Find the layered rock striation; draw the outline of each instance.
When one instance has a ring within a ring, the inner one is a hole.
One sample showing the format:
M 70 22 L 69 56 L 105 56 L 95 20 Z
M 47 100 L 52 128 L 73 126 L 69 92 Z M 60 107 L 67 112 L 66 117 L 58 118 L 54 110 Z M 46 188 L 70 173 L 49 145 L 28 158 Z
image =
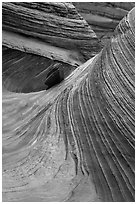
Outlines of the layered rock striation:
M 9 90 L 7 91 L 15 92 L 20 93 L 18 92 L 25 93 L 40 91 L 46 89 L 48 89 L 64 80 L 77 66 L 72 65 L 56 60 L 51 60 L 50 58 L 44 57 L 37 55 L 32 54 L 19 51 L 19 50 L 8 48 L 4 46 L 3 47 L 3 60 L 2 64 L 3 68 L 2 74 L 3 82 L 3 88 Z
M 50 2 L 52 3 L 45 2 L 41 3 L 33 2 L 14 2 L 10 3 L 6 2 L 2 4 L 2 14 L 3 16 L 2 23 L 3 30 L 10 31 L 27 36 L 33 37 L 49 44 L 53 46 L 58 47 L 64 48 L 68 50 L 76 50 L 82 58 L 86 60 L 93 56 L 98 52 L 100 48 L 98 40 L 94 32 L 87 23 L 78 13 L 74 6 L 70 3 L 58 3 Z
M 135 185 L 134 170 L 135 158 L 134 154 L 135 124 L 135 84 L 135 60 L 135 25 L 134 8 L 118 25 L 111 40 L 103 49 L 100 53 L 83 64 L 76 69 L 61 83 L 53 88 L 39 92 L 23 94 L 3 91 L 3 201 L 24 201 L 32 202 L 37 201 L 77 201 L 128 202 L 134 202 L 134 197 Z
M 11 3 L 3 2 L 2 9 L 2 25 L 3 33 L 2 37 L 3 45 L 3 88 L 13 92 L 21 92 L 26 93 L 35 91 L 39 91 L 50 88 L 63 80 L 75 69 L 89 58 L 94 56 L 100 49 L 100 45 L 94 32 L 83 18 L 78 13 L 74 6 L 70 3 L 58 3 L 50 2 L 52 3 L 44 2 L 13 2 Z M 51 76 L 48 75 L 52 72 Z
M 102 46 L 102 47 L 106 44 L 113 34 L 113 32 L 115 28 L 118 24 L 121 19 L 135 6 L 135 3 L 133 2 L 73 2 L 78 11 L 91 26 L 97 35 L 101 42 Z

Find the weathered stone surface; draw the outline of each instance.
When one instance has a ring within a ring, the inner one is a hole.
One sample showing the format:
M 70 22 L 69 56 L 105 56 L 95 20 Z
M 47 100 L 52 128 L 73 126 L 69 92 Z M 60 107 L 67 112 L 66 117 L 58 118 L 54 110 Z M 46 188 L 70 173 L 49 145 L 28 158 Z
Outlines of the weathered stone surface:
M 73 2 L 78 11 L 91 26 L 93 30 L 94 30 L 98 37 L 101 41 L 102 47 L 104 46 L 111 37 L 115 28 L 118 24 L 121 19 L 135 6 L 135 3 L 133 2 Z
M 3 88 L 13 92 L 30 92 L 43 90 L 57 83 L 53 79 L 47 78 L 48 73 L 59 63 L 59 70 L 58 80 L 61 81 L 69 75 L 73 70 L 99 51 L 100 47 L 98 43 L 98 40 L 94 32 L 82 17 L 78 13 L 74 6 L 70 3 L 54 3 L 22 2 L 17 2 L 7 3 L 7 2 L 2 5 L 3 19 L 2 23 L 3 29 L 3 34 L 2 36 L 3 46 L 8 48 L 3 53 Z M 64 78 L 59 78 L 61 71 L 63 70 Z
M 75 50 L 71 50 L 63 48 L 56 47 L 51 45 L 48 43 L 43 42 L 39 40 L 33 39 L 35 38 L 29 37 L 30 38 L 11 32 L 8 31 L 8 32 L 4 30 L 3 33 L 2 38 L 2 42 L 3 46 L 5 46 L 9 48 L 19 50 L 24 52 L 33 54 L 41 56 L 46 57 L 54 61 L 55 60 L 66 63 L 73 66 L 77 66 L 80 65 L 85 61 L 83 57 L 79 52 Z
M 46 89 L 52 85 L 56 84 L 53 79 L 48 80 L 48 85 L 47 82 L 47 75 L 59 62 L 59 73 L 61 73 L 63 68 L 64 77 L 63 79 L 69 75 L 76 67 L 80 65 L 101 49 L 97 38 L 94 32 L 82 17 L 78 13 L 74 6 L 70 3 L 54 3 L 22 2 L 17 2 L 7 3 L 7 2 L 3 4 L 2 8 L 3 20 L 2 18 L 3 33 L 2 38 L 3 46 L 10 48 L 3 52 L 3 88 L 13 92 L 31 92 Z M 57 79 L 61 82 L 61 77 Z M 28 55 L 24 53 L 29 53 Z
M 70 50 L 75 50 L 83 56 L 85 60 L 86 60 L 95 55 L 99 51 L 100 47 L 99 42 L 94 32 L 87 23 L 77 12 L 74 6 L 70 3 L 49 3 L 43 2 L 45 3 L 26 2 L 28 3 L 20 2 L 14 2 L 10 3 L 6 2 L 2 4 L 3 26 L 2 24 L 3 30 L 10 31 L 24 35 L 30 36 L 41 40 L 53 46 L 58 47 L 64 48 Z
M 2 70 L 3 84 L 3 88 L 7 89 L 8 91 L 15 92 L 19 92 L 26 93 L 39 91 L 50 88 L 51 87 L 65 79 L 70 73 L 76 69 L 76 65 L 74 66 L 68 64 L 61 61 L 59 61 L 40 56 L 19 51 L 19 50 L 7 48 L 8 47 L 3 46 L 3 55 Z M 53 80 L 49 79 L 50 73 L 52 73 Z M 58 77 L 57 74 L 56 69 L 58 69 Z
M 108 201 L 127 201 L 131 202 L 134 201 L 135 180 L 134 175 L 134 146 L 135 132 L 134 128 L 135 116 L 134 117 L 135 109 L 135 64 L 134 60 L 135 48 L 135 39 L 134 10 L 132 10 L 119 24 L 111 40 L 103 50 L 97 55 L 76 69 L 59 85 L 51 89 L 38 92 L 25 94 L 21 93 L 3 92 L 3 201 L 27 201 L 31 202 L 38 201 Z

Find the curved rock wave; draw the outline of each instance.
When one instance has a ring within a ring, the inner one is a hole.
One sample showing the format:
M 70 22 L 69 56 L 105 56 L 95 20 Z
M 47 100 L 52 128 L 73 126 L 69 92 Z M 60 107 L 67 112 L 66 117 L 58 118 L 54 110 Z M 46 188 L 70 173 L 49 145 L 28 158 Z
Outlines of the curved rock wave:
M 2 69 L 3 87 L 9 91 L 14 92 L 19 92 L 26 93 L 39 91 L 47 89 L 59 83 L 67 77 L 76 67 L 60 61 L 56 60 L 52 60 L 48 58 L 32 54 L 25 53 L 18 50 L 11 49 L 4 46 L 3 47 L 3 56 Z
M 135 6 L 135 3 L 133 2 L 75 2 L 73 3 L 78 11 L 84 18 L 92 28 L 95 32 L 97 36 L 100 40 L 100 43 L 102 44 L 102 48 L 104 46 L 111 37 L 113 34 L 115 28 L 118 24 L 121 19 Z
M 135 72 L 134 68 L 135 66 L 134 57 L 135 49 L 134 10 L 132 10 L 119 24 L 111 40 L 108 44 L 100 53 L 72 72 L 62 83 L 55 87 L 46 91 L 25 94 L 17 93 L 3 93 L 3 201 L 108 201 L 124 201 L 134 201 L 135 180 L 134 175 L 134 147 L 135 97 L 135 87 L 134 83 Z
M 48 89 L 64 80 L 74 69 L 96 54 L 101 49 L 96 35 L 84 19 L 80 16 L 75 8 L 71 3 L 35 2 L 15 2 L 9 3 L 5 2 L 2 6 L 3 22 L 3 63 L 3 90 L 6 89 L 13 92 L 21 92 L 26 93 Z
M 78 13 L 73 4 L 69 3 L 56 3 L 52 2 L 48 3 L 44 2 L 25 2 L 27 3 L 21 2 L 3 2 L 2 7 L 2 11 L 3 19 L 2 26 L 3 30 L 20 34 L 24 36 L 32 37 L 40 40 L 40 41 L 48 43 L 53 46 L 63 48 L 70 50 L 75 50 L 80 53 L 86 60 L 94 56 L 100 49 L 99 41 L 95 33 L 84 19 Z

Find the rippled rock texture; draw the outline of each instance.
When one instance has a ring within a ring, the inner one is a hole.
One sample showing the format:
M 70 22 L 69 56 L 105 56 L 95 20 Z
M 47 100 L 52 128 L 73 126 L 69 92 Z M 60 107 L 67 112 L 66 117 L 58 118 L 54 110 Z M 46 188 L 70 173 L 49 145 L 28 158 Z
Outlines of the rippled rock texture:
M 7 91 L 15 92 L 19 92 L 26 93 L 40 91 L 46 89 L 48 89 L 53 86 L 59 83 L 67 77 L 76 67 L 60 61 L 54 60 L 52 60 L 48 58 L 37 55 L 32 54 L 19 51 L 20 50 L 11 49 L 3 46 L 3 88 L 9 90 Z
M 64 48 L 70 50 L 74 50 L 79 53 L 80 57 L 86 60 L 93 56 L 98 52 L 100 48 L 98 40 L 95 33 L 87 23 L 78 13 L 74 6 L 70 3 L 60 3 L 50 2 L 52 3 L 45 2 L 41 3 L 33 2 L 17 2 L 7 3 L 7 2 L 2 4 L 2 16 L 3 14 L 2 24 L 3 30 L 10 32 L 13 32 L 27 36 L 33 37 L 49 44 L 53 46 L 58 47 Z M 5 39 L 5 44 L 11 46 L 9 40 Z
M 65 79 L 74 69 L 99 52 L 100 48 L 100 44 L 94 32 L 84 19 L 78 13 L 74 6 L 70 3 L 58 3 L 52 2 L 50 3 L 46 2 L 42 3 L 34 2 L 15 2 L 9 3 L 5 2 L 2 7 L 3 48 L 3 88 L 13 92 L 21 92 L 26 93 L 34 91 L 39 91 L 50 88 Z
M 78 11 L 91 26 L 97 35 L 101 42 L 102 46 L 103 47 L 113 34 L 115 28 L 118 24 L 121 19 L 135 6 L 135 3 L 133 2 L 75 2 L 72 4 L 74 4 Z
M 135 64 L 134 60 L 135 48 L 135 29 L 134 8 L 119 24 L 116 28 L 113 37 L 100 53 L 83 64 L 76 69 L 59 84 L 50 89 L 37 92 L 23 93 L 17 93 L 9 91 L 4 86 L 3 97 L 3 197 L 3 201 L 32 201 L 30 202 L 39 201 L 95 201 L 124 201 L 134 201 L 135 180 L 134 175 L 134 146 L 135 132 L 134 128 L 135 116 L 135 87 L 134 83 L 135 79 Z M 15 57 L 19 60 L 13 63 L 14 72 L 18 74 L 16 64 L 27 57 L 35 63 L 35 59 L 30 55 L 24 55 L 24 57 L 15 51 Z M 7 48 L 3 47 L 3 53 L 5 52 L 8 59 L 7 63 L 5 58 L 3 63 L 10 64 L 10 57 L 7 53 Z M 6 79 L 6 69 L 4 65 L 4 76 Z M 45 60 L 41 58 L 41 63 Z M 12 57 L 11 63 L 14 61 Z

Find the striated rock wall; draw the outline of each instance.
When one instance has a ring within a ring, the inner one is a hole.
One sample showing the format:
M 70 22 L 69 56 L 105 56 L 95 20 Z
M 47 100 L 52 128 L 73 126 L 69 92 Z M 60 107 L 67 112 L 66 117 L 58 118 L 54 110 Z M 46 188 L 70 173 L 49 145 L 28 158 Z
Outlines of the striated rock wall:
M 76 69 L 76 65 L 74 66 L 68 64 L 61 61 L 49 59 L 49 58 L 36 55 L 19 51 L 19 50 L 7 48 L 8 47 L 3 46 L 3 55 L 2 68 L 3 88 L 7 89 L 8 91 L 26 93 L 40 91 L 46 89 L 55 85 L 63 80 L 75 69 Z M 50 77 L 54 78 L 47 81 L 47 79 Z M 57 72 L 58 69 L 58 74 Z
M 75 50 L 82 55 L 85 60 L 86 60 L 95 55 L 99 51 L 100 47 L 99 42 L 94 32 L 87 23 L 77 12 L 74 6 L 70 3 L 48 3 L 44 2 L 44 3 L 29 2 L 23 3 L 25 2 L 14 2 L 10 3 L 6 2 L 3 2 L 2 7 L 2 26 L 3 30 L 10 31 L 27 36 L 31 36 L 56 47 L 60 47 L 69 50 Z
M 73 3 L 78 11 L 89 24 L 95 32 L 100 40 L 102 45 L 102 47 L 106 44 L 113 34 L 113 32 L 115 28 L 118 24 L 121 19 L 135 6 L 135 3 L 133 2 L 73 2 Z
M 134 169 L 135 159 L 134 155 L 135 125 L 135 84 L 135 64 L 134 60 L 135 48 L 135 27 L 134 10 L 132 10 L 120 23 L 116 29 L 114 35 L 111 40 L 100 53 L 72 72 L 62 83 L 55 87 L 46 91 L 25 94 L 21 93 L 3 92 L 3 201 L 27 201 L 31 202 L 38 201 L 104 201 L 133 202 L 135 186 Z
M 3 31 L 2 38 L 3 47 L 7 47 L 3 53 L 3 88 L 13 92 L 25 92 L 40 91 L 48 88 L 60 81 L 64 80 L 74 69 L 91 57 L 93 57 L 100 49 L 100 45 L 94 32 L 87 23 L 80 15 L 71 3 L 39 2 L 3 2 L 2 7 L 2 27 Z M 53 79 L 47 75 L 52 70 Z M 55 67 L 58 68 L 59 71 L 55 71 Z M 61 73 L 63 73 L 63 77 L 61 77 Z

